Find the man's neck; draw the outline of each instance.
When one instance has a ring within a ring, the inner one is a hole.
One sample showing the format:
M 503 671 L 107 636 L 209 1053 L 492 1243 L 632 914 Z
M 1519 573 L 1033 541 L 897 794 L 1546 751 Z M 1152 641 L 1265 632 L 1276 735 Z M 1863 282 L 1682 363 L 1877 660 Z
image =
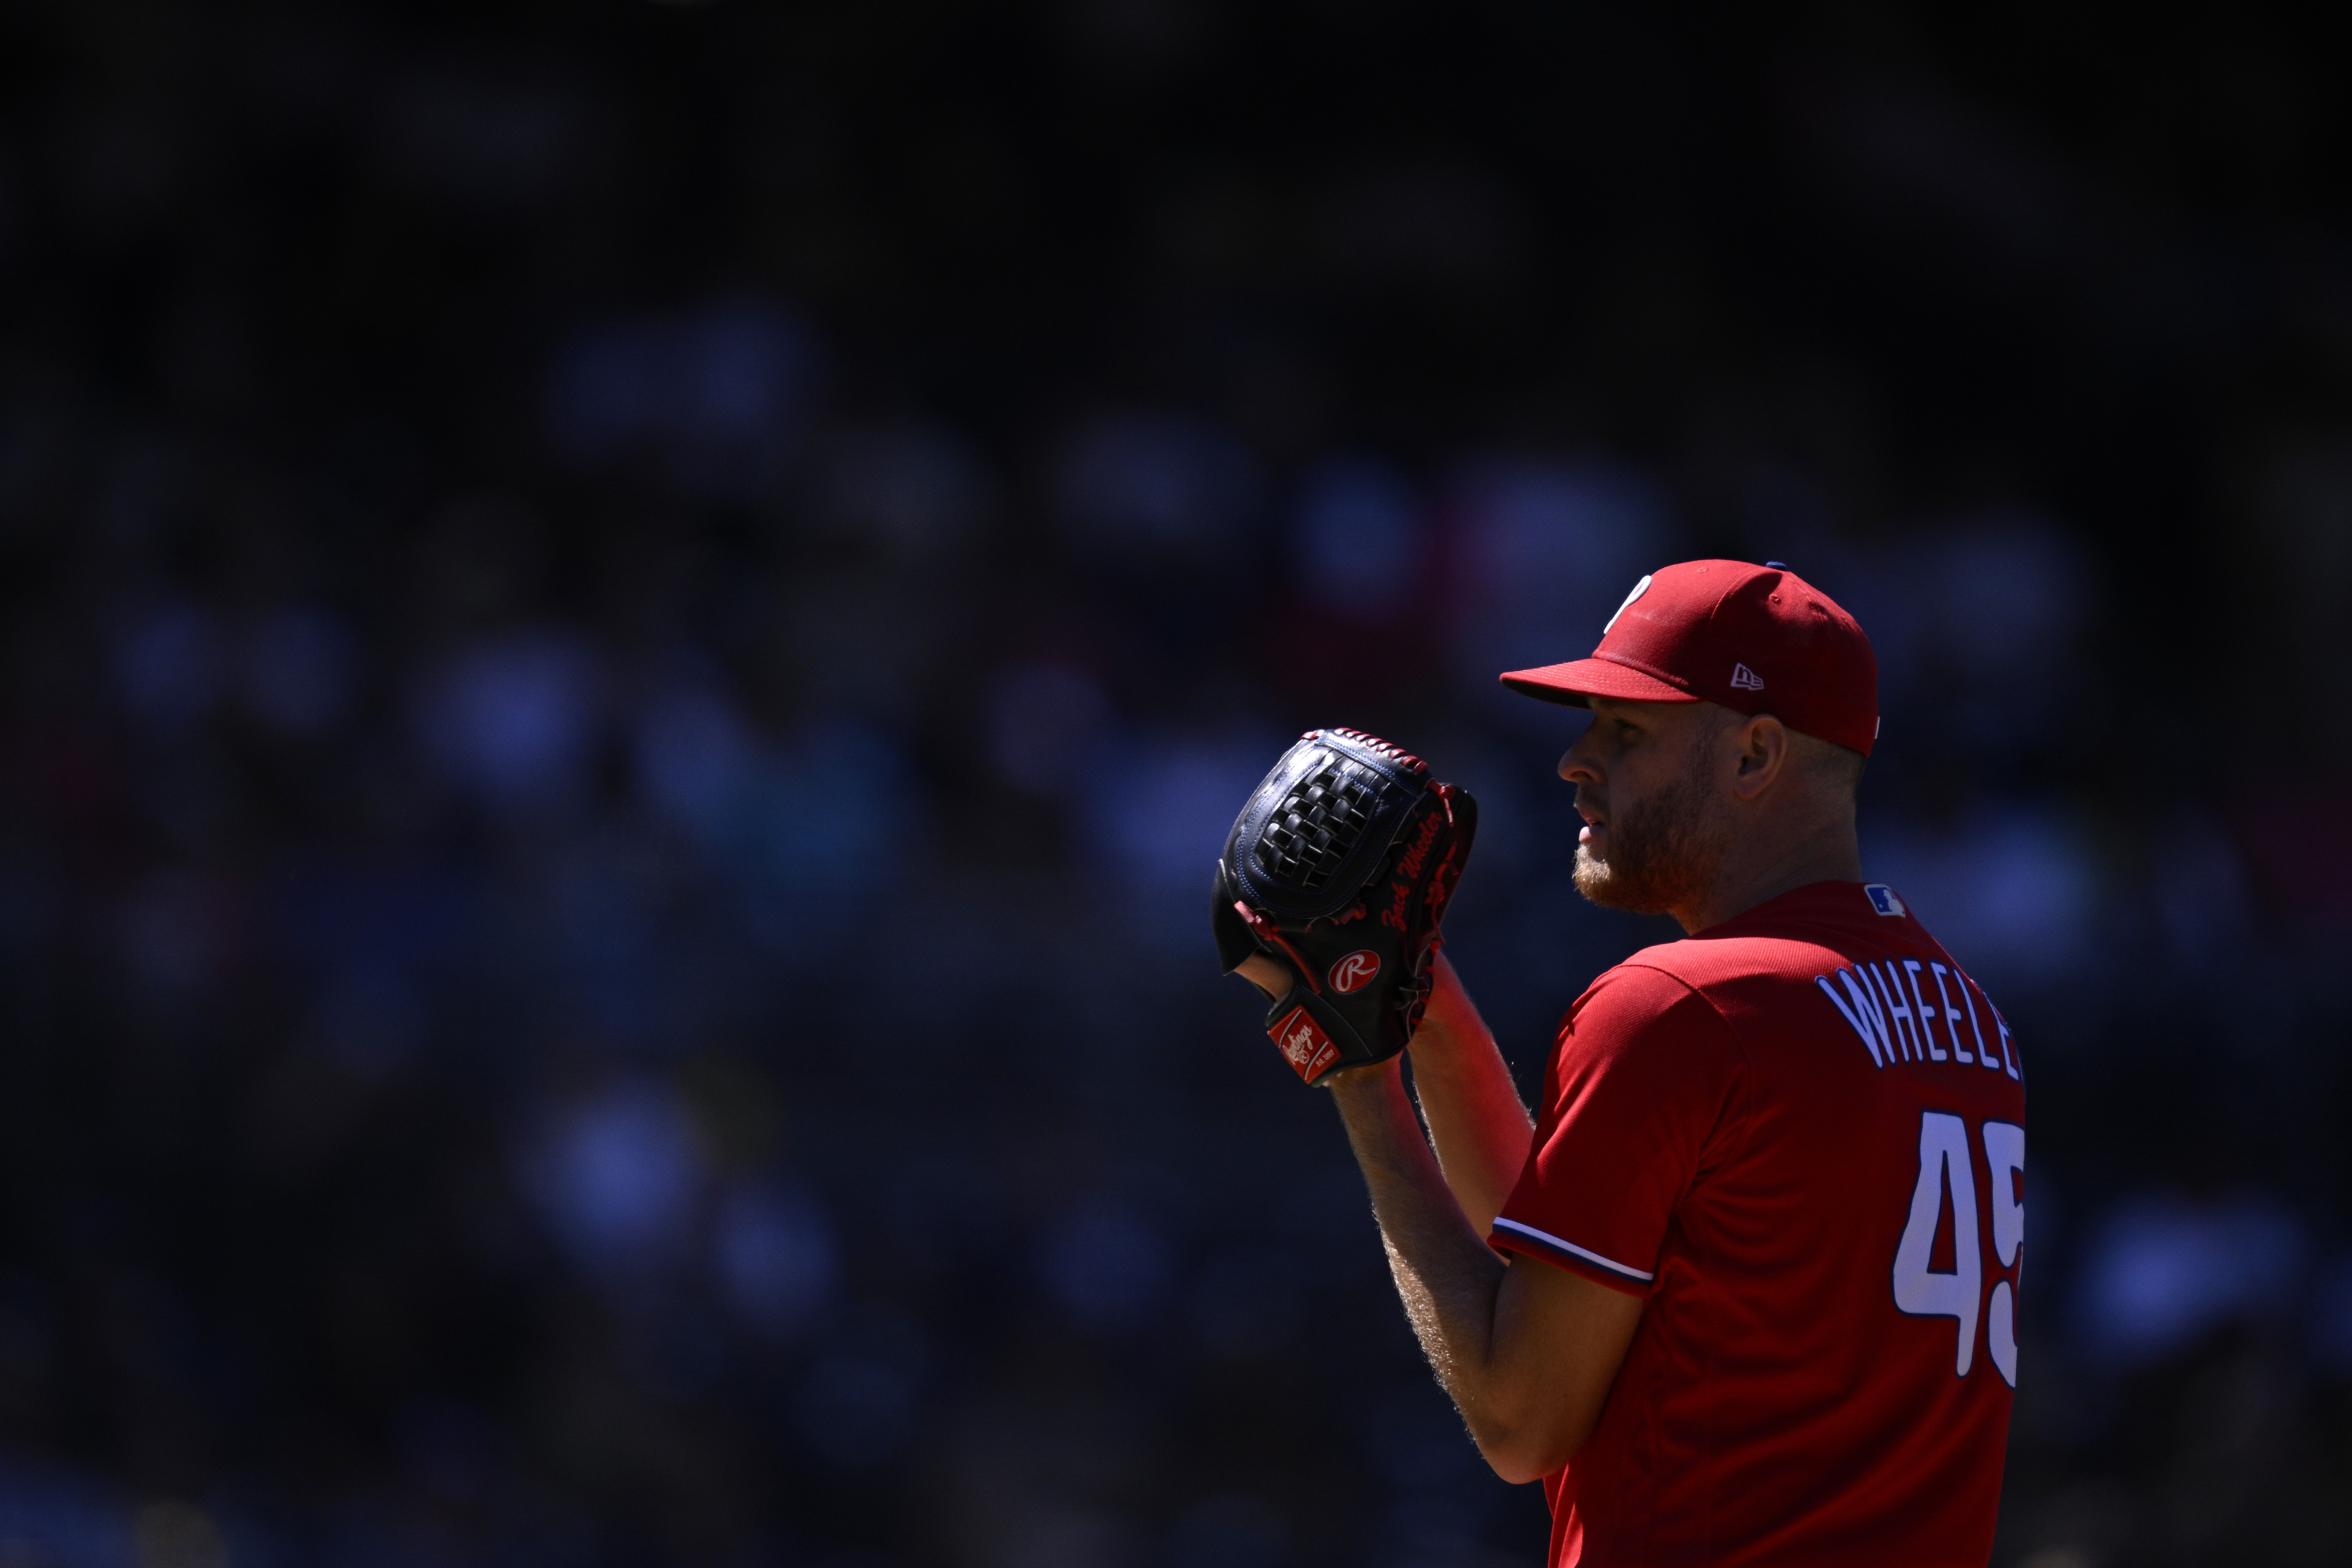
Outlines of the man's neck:
M 1851 816 L 1821 826 L 1792 841 L 1759 846 L 1743 855 L 1736 847 L 1703 896 L 1690 906 L 1670 911 L 1688 935 L 1707 930 L 1796 889 L 1822 881 L 1862 879 L 1858 841 Z

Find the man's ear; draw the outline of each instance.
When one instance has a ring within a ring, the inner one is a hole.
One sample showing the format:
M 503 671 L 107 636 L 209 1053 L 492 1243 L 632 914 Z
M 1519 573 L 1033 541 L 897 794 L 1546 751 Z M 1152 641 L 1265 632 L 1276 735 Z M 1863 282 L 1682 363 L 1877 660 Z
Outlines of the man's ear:
M 1789 764 L 1790 734 L 1780 721 L 1767 713 L 1748 718 L 1737 732 L 1738 754 L 1733 783 L 1734 794 L 1742 799 L 1754 799 L 1765 792 Z

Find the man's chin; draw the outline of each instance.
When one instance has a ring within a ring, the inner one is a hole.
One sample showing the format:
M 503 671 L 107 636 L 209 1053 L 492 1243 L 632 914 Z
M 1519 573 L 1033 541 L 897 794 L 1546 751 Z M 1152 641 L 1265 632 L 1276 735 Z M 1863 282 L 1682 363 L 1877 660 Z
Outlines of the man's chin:
M 1608 862 L 1592 855 L 1588 846 L 1579 845 L 1574 860 L 1573 881 L 1580 894 L 1595 906 L 1641 914 L 1664 913 L 1664 904 L 1646 895 L 1648 890 L 1614 873 Z

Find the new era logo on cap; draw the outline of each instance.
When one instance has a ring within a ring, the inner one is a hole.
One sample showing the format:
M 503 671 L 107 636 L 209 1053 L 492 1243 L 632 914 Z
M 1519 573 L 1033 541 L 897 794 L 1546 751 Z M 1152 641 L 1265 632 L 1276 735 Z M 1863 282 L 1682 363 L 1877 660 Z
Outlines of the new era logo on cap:
M 1903 916 L 1907 912 L 1905 906 L 1890 887 L 1884 884 L 1865 884 L 1863 889 L 1877 913 L 1883 916 Z
M 1730 679 L 1732 689 L 1745 690 L 1762 690 L 1765 682 L 1742 662 L 1736 663 Z

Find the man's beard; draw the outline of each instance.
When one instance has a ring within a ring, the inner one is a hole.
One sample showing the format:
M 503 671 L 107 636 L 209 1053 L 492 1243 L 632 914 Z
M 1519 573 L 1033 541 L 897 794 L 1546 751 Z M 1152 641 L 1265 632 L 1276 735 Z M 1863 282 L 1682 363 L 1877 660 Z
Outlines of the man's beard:
M 1604 861 L 1593 857 L 1588 845 L 1578 845 L 1573 879 L 1580 894 L 1599 906 L 1644 914 L 1663 913 L 1695 904 L 1712 883 L 1728 847 L 1729 824 L 1711 809 L 1713 802 L 1702 784 L 1697 757 L 1692 767 L 1657 793 L 1633 805 L 1608 823 L 1609 858 Z

